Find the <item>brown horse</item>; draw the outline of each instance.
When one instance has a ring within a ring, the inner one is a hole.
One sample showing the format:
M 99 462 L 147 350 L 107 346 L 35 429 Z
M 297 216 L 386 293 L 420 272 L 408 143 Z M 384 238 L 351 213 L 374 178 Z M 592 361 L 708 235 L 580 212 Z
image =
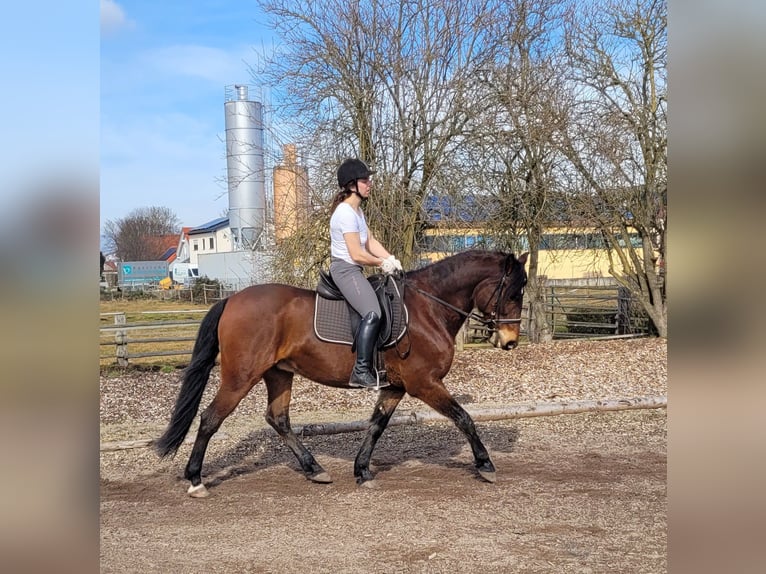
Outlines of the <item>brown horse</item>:
M 215 304 L 203 319 L 169 426 L 154 445 L 161 458 L 175 453 L 182 443 L 196 415 L 210 373 L 220 349 L 220 386 L 211 404 L 202 413 L 199 428 L 184 475 L 191 483 L 188 493 L 197 498 L 208 494 L 201 480 L 202 463 L 209 440 L 236 406 L 262 378 L 269 394 L 265 418 L 295 454 L 307 479 L 324 484 L 332 480 L 291 429 L 289 413 L 293 378 L 296 373 L 321 384 L 346 389 L 355 356 L 346 346 L 321 341 L 313 331 L 314 291 L 278 284 L 253 285 Z M 442 384 L 453 361 L 455 338 L 462 324 L 477 308 L 481 315 L 473 315 L 492 329 L 494 345 L 506 350 L 514 348 L 518 342 L 527 256 L 485 251 L 466 251 L 404 275 L 404 299 L 409 315 L 409 330 L 403 341 L 408 353 L 392 347 L 384 355 L 389 385 L 381 389 L 364 439 L 355 460 L 354 474 L 359 485 L 374 478 L 369 468 L 372 451 L 405 393 L 416 397 L 453 422 L 468 438 L 479 475 L 489 482 L 495 482 L 495 469 L 469 415 Z

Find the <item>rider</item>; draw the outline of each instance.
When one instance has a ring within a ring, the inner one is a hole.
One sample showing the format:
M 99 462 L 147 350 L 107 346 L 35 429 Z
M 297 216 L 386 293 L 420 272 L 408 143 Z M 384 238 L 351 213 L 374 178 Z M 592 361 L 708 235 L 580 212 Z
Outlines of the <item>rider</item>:
M 386 275 L 402 269 L 401 263 L 383 247 L 368 228 L 361 206 L 369 197 L 372 184 L 371 176 L 375 173 L 360 159 L 345 159 L 336 171 L 340 190 L 333 199 L 330 222 L 331 250 L 330 273 L 335 283 L 351 306 L 359 313 L 362 319 L 355 336 L 356 360 L 348 384 L 353 387 L 376 388 L 389 385 L 384 381 L 379 381 L 373 369 L 373 358 L 380 328 L 381 312 L 375 292 L 363 274 L 363 266 L 379 266 Z

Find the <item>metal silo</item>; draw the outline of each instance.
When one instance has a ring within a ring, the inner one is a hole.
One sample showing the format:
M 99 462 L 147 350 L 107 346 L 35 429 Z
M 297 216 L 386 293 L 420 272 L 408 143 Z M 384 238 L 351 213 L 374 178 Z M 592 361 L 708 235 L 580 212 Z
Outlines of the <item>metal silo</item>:
M 229 203 L 229 222 L 236 249 L 253 249 L 262 247 L 266 215 L 264 149 L 262 103 L 248 100 L 248 85 L 235 85 L 225 87 L 225 118 L 227 169 L 227 179 Z

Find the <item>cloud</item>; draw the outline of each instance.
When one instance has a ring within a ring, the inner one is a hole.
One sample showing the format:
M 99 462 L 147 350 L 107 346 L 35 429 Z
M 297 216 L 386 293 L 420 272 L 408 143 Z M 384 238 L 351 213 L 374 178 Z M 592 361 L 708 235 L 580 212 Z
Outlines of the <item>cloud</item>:
M 102 34 L 113 34 L 121 29 L 130 28 L 134 25 L 133 21 L 126 18 L 125 13 L 121 6 L 113 0 L 100 0 L 100 23 Z

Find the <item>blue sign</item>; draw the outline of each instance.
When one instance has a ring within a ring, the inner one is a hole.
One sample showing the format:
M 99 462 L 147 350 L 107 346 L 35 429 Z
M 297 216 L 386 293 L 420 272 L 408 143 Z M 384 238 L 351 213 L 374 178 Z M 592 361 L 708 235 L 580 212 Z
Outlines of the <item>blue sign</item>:
M 133 284 L 149 284 L 158 282 L 168 276 L 168 263 L 165 261 L 130 261 L 130 262 L 120 262 L 118 277 L 118 285 Z

